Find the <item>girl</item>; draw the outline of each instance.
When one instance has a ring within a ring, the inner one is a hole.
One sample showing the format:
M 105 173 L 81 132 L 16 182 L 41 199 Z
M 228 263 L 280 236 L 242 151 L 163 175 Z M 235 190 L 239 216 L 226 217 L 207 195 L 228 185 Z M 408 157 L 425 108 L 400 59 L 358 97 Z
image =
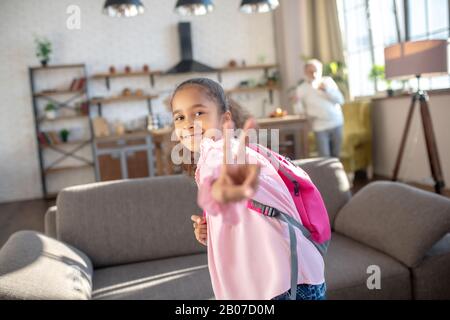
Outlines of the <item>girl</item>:
M 247 120 L 239 140 L 234 139 L 230 131 L 233 121 L 240 122 L 242 114 L 234 103 L 231 110 L 223 89 L 218 83 L 203 77 L 186 81 L 179 85 L 174 92 L 171 101 L 176 135 L 185 148 L 192 152 L 193 158 L 198 159 L 197 167 L 191 166 L 189 171 L 193 174 L 199 188 L 198 203 L 205 213 L 204 225 L 195 220 L 196 235 L 200 235 L 200 225 L 204 226 L 202 231 L 206 238 L 203 242 L 208 248 L 208 265 L 213 288 L 216 299 L 251 300 L 287 299 L 290 294 L 290 257 L 289 236 L 286 224 L 247 208 L 247 199 L 253 199 L 278 209 L 293 217 L 298 217 L 295 205 L 287 188 L 272 164 L 256 152 L 245 146 L 245 138 L 249 129 L 254 128 L 254 120 Z M 325 299 L 324 265 L 323 258 L 311 242 L 296 230 L 298 254 L 298 274 L 297 299 Z M 230 159 L 245 156 L 245 164 L 230 164 Z M 191 219 L 201 219 L 194 215 Z

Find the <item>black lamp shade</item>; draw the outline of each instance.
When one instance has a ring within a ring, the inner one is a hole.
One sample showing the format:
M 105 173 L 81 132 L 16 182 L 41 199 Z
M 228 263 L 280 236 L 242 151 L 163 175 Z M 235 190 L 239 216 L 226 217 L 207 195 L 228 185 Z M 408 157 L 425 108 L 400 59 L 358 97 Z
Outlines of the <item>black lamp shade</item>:
M 132 17 L 144 13 L 144 7 L 140 0 L 106 0 L 104 7 L 103 12 L 109 16 L 114 17 Z
M 277 0 L 243 0 L 240 7 L 240 11 L 244 13 L 250 14 L 255 13 L 266 13 L 275 10 L 279 5 L 279 1 Z
M 175 7 L 175 11 L 179 14 L 183 16 L 200 15 L 204 15 L 210 12 L 214 9 L 214 4 L 213 6 L 212 0 L 178 0 Z

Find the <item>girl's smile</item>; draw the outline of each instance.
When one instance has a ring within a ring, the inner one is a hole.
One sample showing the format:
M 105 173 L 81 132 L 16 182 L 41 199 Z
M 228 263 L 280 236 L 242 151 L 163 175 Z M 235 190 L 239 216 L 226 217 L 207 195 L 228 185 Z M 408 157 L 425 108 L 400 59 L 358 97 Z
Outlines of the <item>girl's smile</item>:
M 208 96 L 202 87 L 195 85 L 189 85 L 176 92 L 172 100 L 173 118 L 175 128 L 175 132 L 178 138 L 183 145 L 192 152 L 198 152 L 201 140 L 206 136 L 210 137 L 220 131 L 224 118 L 230 118 L 229 112 L 225 112 L 224 114 L 220 114 L 219 109 L 215 101 Z

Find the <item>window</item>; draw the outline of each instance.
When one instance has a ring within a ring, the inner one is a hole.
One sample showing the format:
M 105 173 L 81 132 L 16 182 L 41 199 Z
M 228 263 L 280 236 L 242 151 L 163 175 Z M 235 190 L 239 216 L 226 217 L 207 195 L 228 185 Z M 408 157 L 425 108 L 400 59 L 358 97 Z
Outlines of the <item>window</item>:
M 379 91 L 386 90 L 387 86 L 384 81 L 373 81 L 368 78 L 373 65 L 384 65 L 384 47 L 406 40 L 439 39 L 449 38 L 449 6 L 450 0 L 338 0 L 338 6 L 344 43 L 350 90 L 351 96 L 365 96 L 372 95 Z M 421 84 L 424 89 L 450 88 L 450 77 L 444 76 L 430 79 L 424 79 Z M 401 83 L 394 82 L 391 88 L 396 89 L 402 87 Z M 411 80 L 410 87 L 417 87 L 416 83 Z

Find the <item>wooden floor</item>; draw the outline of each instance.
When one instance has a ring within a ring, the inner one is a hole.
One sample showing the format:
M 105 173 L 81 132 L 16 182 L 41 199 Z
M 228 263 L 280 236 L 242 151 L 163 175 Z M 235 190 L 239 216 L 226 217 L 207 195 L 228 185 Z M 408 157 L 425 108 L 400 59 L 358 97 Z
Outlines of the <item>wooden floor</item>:
M 55 201 L 39 200 L 32 200 L 28 201 L 13 202 L 0 204 L 0 247 L 6 242 L 10 235 L 20 230 L 33 230 L 41 232 L 44 232 L 44 216 L 47 208 L 53 205 Z
M 44 232 L 44 218 L 47 208 L 54 205 L 55 201 L 53 200 L 32 200 L 28 201 L 24 201 L 7 203 L 0 204 L 0 248 L 6 242 L 10 235 L 20 230 L 34 230 L 40 232 Z M 352 193 L 355 194 L 362 188 L 370 182 L 364 175 L 357 175 L 355 177 Z M 422 188 L 428 191 L 433 191 L 432 188 L 416 185 L 416 187 Z M 386 180 L 386 178 L 380 177 L 375 177 L 374 180 Z M 450 192 L 446 190 L 445 196 L 450 197 Z

